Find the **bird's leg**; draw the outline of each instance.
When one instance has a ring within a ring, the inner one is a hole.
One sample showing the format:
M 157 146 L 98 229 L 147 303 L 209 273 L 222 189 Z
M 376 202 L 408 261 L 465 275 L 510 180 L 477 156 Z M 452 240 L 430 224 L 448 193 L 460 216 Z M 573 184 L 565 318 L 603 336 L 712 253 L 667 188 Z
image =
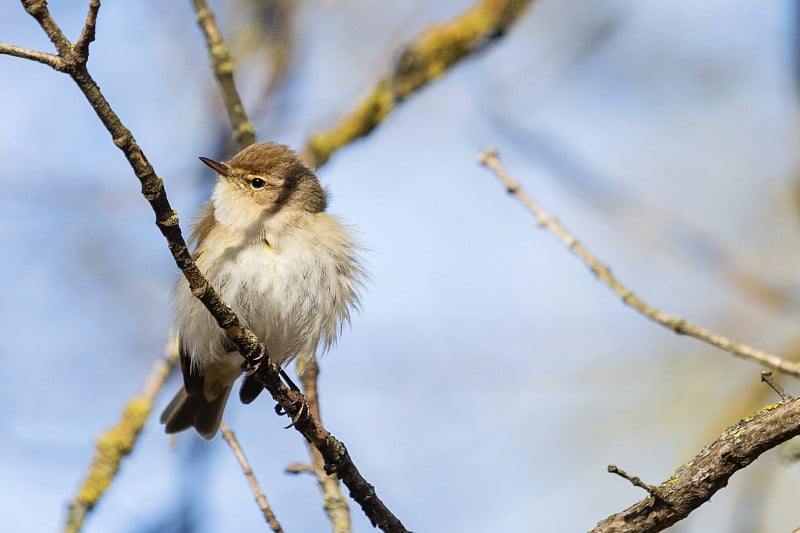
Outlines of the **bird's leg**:
M 299 388 L 293 381 L 285 371 L 282 367 L 280 370 L 280 374 L 285 383 L 291 390 L 295 391 L 300 392 Z
M 275 412 L 281 416 L 285 414 L 291 418 L 292 422 L 286 426 L 286 429 L 290 428 L 295 425 L 296 422 L 307 413 L 308 407 L 299 388 L 284 370 L 281 367 L 280 371 L 280 375 L 290 390 L 290 395 L 293 399 L 293 405 L 295 406 L 300 405 L 296 409 L 296 413 L 293 414 L 283 409 L 279 404 L 275 406 Z

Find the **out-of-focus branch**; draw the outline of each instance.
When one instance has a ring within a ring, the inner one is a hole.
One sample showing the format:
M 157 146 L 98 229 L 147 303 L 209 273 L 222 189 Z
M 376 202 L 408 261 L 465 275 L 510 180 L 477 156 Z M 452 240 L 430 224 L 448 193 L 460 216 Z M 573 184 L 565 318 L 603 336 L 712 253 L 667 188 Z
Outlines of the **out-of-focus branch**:
M 223 93 L 223 101 L 233 129 L 233 134 L 240 150 L 255 142 L 255 129 L 246 114 L 234 82 L 234 61 L 230 49 L 225 42 L 216 24 L 215 19 L 205 0 L 192 0 L 198 23 L 205 37 L 213 70 Z
M 166 239 L 173 258 L 187 280 L 192 292 L 206 307 L 246 361 L 257 367 L 255 377 L 264 388 L 268 390 L 281 409 L 292 418 L 294 427 L 320 451 L 326 462 L 326 472 L 337 473 L 373 524 L 385 531 L 400 532 L 407 531 L 400 521 L 377 496 L 373 486 L 366 481 L 355 466 L 343 443 L 331 435 L 310 412 L 304 397 L 300 392 L 291 390 L 281 381 L 279 366 L 270 360 L 266 349 L 253 332 L 244 327 L 230 307 L 224 303 L 197 266 L 190 254 L 180 228 L 177 213 L 171 208 L 163 184 L 131 133 L 122 123 L 88 72 L 85 60 L 77 53 L 73 44 L 68 41 L 52 18 L 44 0 L 21 0 L 25 8 L 37 21 L 57 48 L 60 58 L 66 62 L 65 70 L 80 89 L 111 136 L 115 144 L 124 154 L 142 186 L 142 193 L 154 212 L 157 226 Z
M 498 113 L 491 118 L 506 141 L 526 150 L 528 157 L 557 177 L 556 184 L 569 190 L 575 197 L 617 224 L 659 249 L 661 253 L 702 268 L 747 297 L 780 311 L 787 311 L 798 307 L 800 285 L 792 280 L 774 279 L 750 258 L 728 246 L 721 237 L 686 216 L 680 210 L 648 202 L 590 164 L 569 143 L 552 135 L 521 126 L 517 121 Z M 647 224 L 640 224 L 642 217 L 647 219 Z M 509 102 L 509 108 L 515 108 L 514 102 Z
M 226 423 L 222 420 L 220 427 L 223 439 L 227 442 L 240 465 L 251 489 L 255 497 L 257 503 L 266 521 L 274 533 L 283 533 L 282 527 L 270 507 L 265 496 L 239 443 L 233 431 L 230 430 Z
M 88 472 L 77 494 L 70 503 L 65 531 L 67 533 L 76 533 L 80 531 L 87 515 L 95 506 L 111 484 L 119 469 L 122 459 L 132 451 L 138 437 L 152 410 L 155 399 L 177 363 L 178 357 L 177 343 L 173 343 L 166 357 L 155 362 L 141 390 L 129 400 L 121 415 L 118 423 L 101 435 L 96 444 L 96 451 Z
M 695 325 L 682 318 L 665 313 L 647 304 L 614 276 L 609 267 L 601 262 L 586 248 L 557 220 L 553 218 L 545 211 L 520 187 L 518 182 L 505 170 L 500 161 L 496 150 L 488 149 L 479 156 L 479 162 L 494 172 L 510 193 L 532 212 L 535 217 L 537 225 L 553 234 L 569 249 L 586 264 L 599 280 L 620 296 L 623 302 L 649 319 L 679 334 L 693 337 L 737 356 L 760 364 L 764 366 L 800 378 L 800 364 L 737 342 Z
M 325 470 L 325 462 L 319 451 L 309 444 L 308 446 L 312 461 L 310 465 L 310 471 L 315 474 L 319 486 L 323 494 L 323 505 L 330 521 L 334 533 L 350 533 L 351 527 L 350 510 L 346 499 L 341 491 L 338 478 L 335 474 L 328 475 Z M 319 368 L 316 357 L 312 355 L 310 359 L 298 363 L 298 370 L 308 405 L 315 417 L 321 422 L 321 418 L 317 384 L 318 382 Z M 297 470 L 293 471 L 286 469 L 296 474 Z
M 786 403 L 767 406 L 754 415 L 740 421 L 726 429 L 721 436 L 688 462 L 680 467 L 672 477 L 658 486 L 649 488 L 650 496 L 621 512 L 610 516 L 598 524 L 591 532 L 596 533 L 643 533 L 661 531 L 681 520 L 712 497 L 717 491 L 726 486 L 732 475 L 750 464 L 764 452 L 800 434 L 800 398 Z
M 402 50 L 391 74 L 378 82 L 374 89 L 356 108 L 352 113 L 331 129 L 313 134 L 308 140 L 303 151 L 303 158 L 311 166 L 317 168 L 323 165 L 335 151 L 357 139 L 367 135 L 384 120 L 396 105 L 412 93 L 438 78 L 459 61 L 482 49 L 489 43 L 504 35 L 531 4 L 533 0 L 480 0 L 475 6 L 449 22 L 429 27 Z
M 295 0 L 246 0 L 246 6 L 235 13 L 237 20 L 237 31 L 230 39 L 232 48 L 240 50 L 240 54 L 248 54 L 258 58 L 258 64 L 264 66 L 264 84 L 250 108 L 250 116 L 274 120 L 273 111 L 280 115 L 280 109 L 274 109 L 273 104 L 282 105 L 275 100 L 280 98 L 280 94 L 291 70 L 294 56 L 294 44 L 295 38 L 294 23 L 300 3 Z

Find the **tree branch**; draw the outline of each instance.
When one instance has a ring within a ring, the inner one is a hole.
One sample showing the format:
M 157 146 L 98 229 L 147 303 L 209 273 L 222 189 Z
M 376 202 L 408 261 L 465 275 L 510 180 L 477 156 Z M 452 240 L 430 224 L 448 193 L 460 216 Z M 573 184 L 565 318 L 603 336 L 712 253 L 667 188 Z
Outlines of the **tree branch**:
M 117 424 L 105 432 L 97 441 L 95 454 L 89 469 L 77 494 L 70 503 L 65 531 L 67 533 L 76 533 L 80 531 L 87 515 L 95 506 L 108 488 L 119 470 L 121 462 L 133 449 L 138 437 L 152 410 L 155 399 L 177 363 L 178 357 L 178 348 L 175 342 L 166 357 L 155 362 L 141 390 L 129 400 L 123 411 Z
M 212 11 L 208 7 L 205 0 L 192 0 L 198 23 L 204 35 L 214 73 L 223 93 L 223 99 L 227 113 L 233 129 L 233 134 L 240 150 L 255 142 L 255 129 L 253 124 L 249 121 L 234 82 L 234 61 L 230 49 L 225 43 L 221 33 L 218 28 Z
M 65 62 L 58 56 L 48 53 L 36 51 L 10 44 L 0 42 L 0 54 L 8 55 L 21 58 L 39 62 L 49 66 L 58 71 L 64 72 L 65 66 Z
M 166 240 L 176 263 L 186 278 L 193 293 L 205 306 L 236 346 L 240 354 L 251 363 L 260 362 L 255 377 L 270 393 L 281 409 L 292 418 L 294 427 L 319 449 L 326 462 L 326 469 L 329 473 L 336 472 L 350 490 L 350 494 L 360 505 L 371 522 L 385 531 L 405 532 L 403 525 L 378 497 L 372 486 L 363 477 L 353 463 L 343 443 L 336 439 L 313 417 L 302 394 L 291 390 L 280 380 L 280 368 L 269 358 L 266 348 L 252 332 L 244 327 L 229 306 L 225 304 L 200 271 L 189 253 L 179 225 L 177 213 L 171 208 L 163 184 L 132 135 L 112 109 L 88 71 L 84 60 L 79 56 L 53 20 L 43 0 L 21 0 L 26 9 L 40 24 L 59 50 L 59 55 L 66 63 L 66 70 L 80 89 L 111 136 L 115 144 L 124 154 L 142 186 L 142 193 L 154 212 L 157 226 Z
M 96 21 L 100 5 L 100 0 L 90 0 L 87 16 L 81 33 L 75 45 L 76 60 L 86 63 L 88 60 L 90 43 L 95 40 Z
M 794 398 L 786 392 L 783 388 L 773 377 L 771 371 L 761 371 L 761 381 L 767 384 L 774 392 L 780 396 L 782 402 L 785 403 L 792 401 Z
M 694 510 L 707 501 L 719 490 L 725 487 L 733 474 L 749 465 L 764 452 L 800 434 L 800 398 L 787 403 L 767 406 L 753 416 L 746 418 L 727 428 L 717 440 L 707 446 L 697 455 L 679 468 L 672 477 L 657 487 L 650 487 L 656 491 L 657 496 L 652 495 L 621 512 L 610 516 L 593 528 L 592 533 L 643 533 L 661 531 L 686 517 Z
M 235 435 L 229 428 L 226 423 L 222 420 L 220 427 L 223 439 L 227 442 L 240 465 L 251 489 L 255 497 L 257 503 L 267 523 L 274 533 L 283 533 L 283 529 L 269 505 L 265 496 Z
M 24 8 L 39 24 L 54 45 L 59 54 L 65 61 L 68 64 L 73 61 L 73 46 L 52 18 L 48 9 L 46 0 L 21 0 Z
M 620 468 L 615 465 L 611 464 L 607 468 L 608 472 L 619 476 L 629 481 L 633 485 L 643 489 L 657 499 L 663 499 L 657 487 L 648 484 L 644 482 L 637 476 L 632 476 Z
M 335 474 L 328 475 L 325 470 L 325 462 L 319 451 L 309 444 L 308 448 L 313 462 L 309 466 L 309 471 L 313 473 L 323 494 L 323 506 L 333 527 L 334 533 L 350 533 L 351 529 L 350 510 L 346 499 L 341 491 L 338 478 Z M 297 372 L 300 377 L 309 408 L 314 416 L 321 422 L 321 418 L 317 382 L 318 384 L 319 367 L 316 357 L 312 356 L 307 362 L 298 362 Z
M 402 50 L 391 74 L 377 83 L 371 94 L 362 101 L 351 114 L 331 129 L 313 134 L 308 140 L 303 151 L 303 158 L 313 169 L 322 166 L 334 152 L 355 140 L 367 135 L 388 116 L 395 106 L 415 91 L 434 81 L 461 60 L 481 50 L 489 43 L 504 35 L 531 4 L 533 0 L 480 0 L 474 7 L 447 23 L 429 27 Z
M 735 341 L 695 325 L 682 318 L 667 314 L 647 304 L 614 276 L 609 267 L 601 262 L 586 248 L 557 220 L 553 218 L 520 188 L 519 184 L 502 166 L 497 151 L 490 148 L 479 155 L 479 162 L 494 172 L 504 185 L 509 193 L 513 195 L 535 216 L 537 225 L 553 234 L 569 249 L 586 264 L 599 280 L 620 296 L 623 302 L 647 318 L 673 331 L 677 334 L 690 336 L 719 348 L 734 355 L 757 363 L 764 366 L 800 378 L 800 364 L 788 360 Z

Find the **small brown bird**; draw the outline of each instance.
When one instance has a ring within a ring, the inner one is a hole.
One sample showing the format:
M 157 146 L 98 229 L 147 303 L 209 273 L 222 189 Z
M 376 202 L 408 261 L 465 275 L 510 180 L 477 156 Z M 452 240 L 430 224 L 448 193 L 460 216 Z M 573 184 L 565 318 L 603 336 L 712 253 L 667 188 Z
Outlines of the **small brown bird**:
M 327 197 L 315 174 L 286 146 L 273 143 L 262 143 L 248 146 L 227 162 L 220 163 L 201 157 L 202 161 L 217 172 L 218 178 L 211 200 L 204 208 L 204 215 L 195 226 L 189 243 L 197 243 L 193 253 L 195 261 L 224 301 L 233 309 L 244 326 L 250 329 L 265 343 L 270 357 L 279 364 L 329 348 L 359 302 L 359 293 L 367 276 L 358 257 L 359 248 L 344 225 L 326 212 Z M 174 328 L 179 340 L 179 352 L 184 385 L 160 416 L 169 434 L 193 427 L 209 441 L 216 434 L 232 385 L 241 374 L 240 367 L 244 360 L 201 302 L 192 295 L 186 280 L 181 277 L 176 288 L 176 318 Z M 242 403 L 251 403 L 262 389 L 253 376 L 247 376 L 239 389 Z

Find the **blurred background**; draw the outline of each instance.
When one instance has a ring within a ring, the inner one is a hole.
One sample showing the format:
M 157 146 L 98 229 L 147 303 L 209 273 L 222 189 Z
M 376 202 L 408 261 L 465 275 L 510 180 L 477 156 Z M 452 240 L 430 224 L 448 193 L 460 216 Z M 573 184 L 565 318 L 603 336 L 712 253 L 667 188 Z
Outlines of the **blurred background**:
M 325 425 L 347 445 L 358 467 L 393 511 L 414 531 L 583 531 L 644 497 L 644 492 L 605 471 L 610 462 L 657 485 L 729 425 L 777 397 L 759 382 L 760 367 L 658 327 L 627 308 L 552 236 L 536 230 L 533 219 L 476 160 L 479 151 L 493 144 L 522 186 L 647 302 L 733 338 L 796 360 L 800 354 L 798 329 L 800 246 L 798 210 L 797 7 L 791 1 L 539 1 L 506 36 L 403 103 L 372 135 L 336 153 L 319 175 L 332 194 L 331 210 L 358 229 L 374 281 L 364 299 L 364 311 L 321 363 L 320 392 Z M 140 388 L 153 362 L 164 354 L 172 318 L 171 290 L 178 273 L 133 173 L 70 78 L 39 64 L 0 55 L 0 242 L 3 246 L 0 354 L 0 516 L 8 531 L 58 531 L 92 456 L 94 439 L 115 422 L 126 400 Z M 237 61 L 237 82 L 261 140 L 276 140 L 300 150 L 308 134 L 336 123 L 389 71 L 402 46 L 430 24 L 450 20 L 474 2 L 238 1 L 211 3 Z M 212 186 L 212 175 L 196 156 L 230 157 L 230 132 L 190 3 L 146 1 L 103 4 L 89 69 L 158 172 L 186 229 Z M 153 418 L 108 493 L 86 521 L 85 532 L 211 532 L 267 529 L 233 457 L 220 437 L 207 444 L 188 431 L 172 446 Z M 248 408 L 233 401 L 226 412 L 285 531 L 329 531 L 316 485 L 310 476 L 288 476 L 283 469 L 308 457 L 304 444 L 264 396 Z M 786 449 L 767 452 L 673 531 L 785 532 L 797 527 L 798 466 L 785 459 Z M 52 45 L 17 1 L 0 3 L 0 41 L 49 51 Z M 81 29 L 87 2 L 52 2 L 52 14 L 73 40 Z M 157 401 L 158 413 L 180 385 L 174 376 Z M 355 531 L 372 530 L 359 509 L 352 509 Z M 783 379 L 789 392 L 798 393 L 797 381 Z

